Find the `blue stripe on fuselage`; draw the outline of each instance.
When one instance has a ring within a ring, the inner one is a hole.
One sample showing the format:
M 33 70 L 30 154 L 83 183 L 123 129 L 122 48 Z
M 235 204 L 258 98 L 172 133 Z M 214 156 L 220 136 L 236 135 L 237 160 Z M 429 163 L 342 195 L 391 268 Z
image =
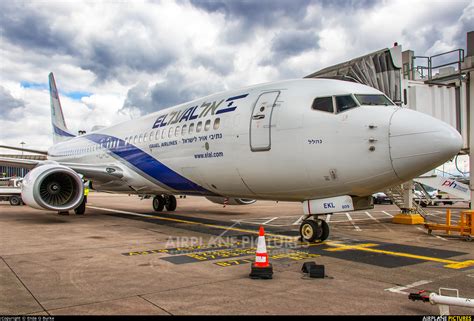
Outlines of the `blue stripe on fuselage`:
M 187 194 L 208 195 L 218 196 L 218 195 L 189 180 L 171 169 L 147 153 L 135 146 L 130 144 L 125 144 L 125 141 L 112 136 L 100 134 L 88 134 L 83 137 L 103 146 L 106 146 L 107 139 L 112 142 L 119 141 L 117 147 L 108 148 L 109 151 L 115 155 L 126 161 L 134 167 L 163 184 L 173 189 Z

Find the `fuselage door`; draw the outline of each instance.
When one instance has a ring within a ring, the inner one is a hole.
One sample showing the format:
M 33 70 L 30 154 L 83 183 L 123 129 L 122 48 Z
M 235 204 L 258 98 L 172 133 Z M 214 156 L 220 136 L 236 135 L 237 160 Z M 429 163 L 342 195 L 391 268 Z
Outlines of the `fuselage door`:
M 268 151 L 271 147 L 271 138 L 272 116 L 273 109 L 280 92 L 278 91 L 274 91 L 272 92 L 267 92 L 260 95 L 255 104 L 252 112 L 250 124 L 250 147 L 252 151 Z

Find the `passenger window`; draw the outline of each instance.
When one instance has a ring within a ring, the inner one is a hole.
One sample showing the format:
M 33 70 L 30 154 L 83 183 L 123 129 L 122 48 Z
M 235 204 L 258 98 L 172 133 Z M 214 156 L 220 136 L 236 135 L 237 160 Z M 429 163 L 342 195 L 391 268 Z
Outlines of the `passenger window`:
M 180 133 L 184 136 L 186 133 L 187 127 L 186 123 L 185 125 L 183 125 L 182 129 L 182 133 Z
M 170 127 L 168 133 L 168 138 L 172 138 L 171 137 L 173 133 L 173 127 Z
M 138 135 L 135 135 L 134 140 L 133 142 L 135 143 L 133 144 L 137 143 L 138 137 Z
M 158 130 L 156 131 L 155 140 L 158 140 L 160 135 L 160 130 Z
M 146 142 L 147 138 L 147 134 L 146 132 L 143 136 L 143 142 Z
M 335 99 L 338 113 L 341 112 L 351 109 L 358 106 L 356 102 L 354 100 L 351 95 L 346 95 L 342 96 L 336 96 Z
M 213 129 L 216 130 L 219 128 L 220 124 L 220 118 L 216 118 L 214 121 Z
M 141 133 L 139 136 L 138 143 L 141 143 L 143 136 Z
M 189 127 L 189 134 L 192 134 L 194 131 L 194 123 L 191 123 Z
M 152 141 L 154 133 L 152 130 L 149 135 L 149 141 Z
M 322 97 L 314 99 L 312 106 L 312 109 L 327 112 L 332 113 L 334 112 L 333 103 L 332 97 Z
M 166 130 L 164 128 L 162 131 L 161 138 L 164 139 L 166 134 Z
M 197 124 L 196 128 L 196 132 L 199 133 L 201 130 L 202 126 L 202 122 L 200 120 Z
M 210 129 L 211 125 L 211 120 L 206 120 L 204 128 L 205 131 L 208 131 Z
M 180 126 L 177 126 L 175 130 L 175 135 L 174 133 L 175 137 L 178 137 L 180 133 Z

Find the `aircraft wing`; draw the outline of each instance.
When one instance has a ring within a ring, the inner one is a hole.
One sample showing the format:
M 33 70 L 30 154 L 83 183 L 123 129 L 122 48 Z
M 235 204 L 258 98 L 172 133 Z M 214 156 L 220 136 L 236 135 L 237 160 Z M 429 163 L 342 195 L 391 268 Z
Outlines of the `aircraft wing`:
M 120 179 L 124 176 L 123 171 L 120 167 L 113 165 L 114 166 L 104 165 L 83 164 L 65 163 L 60 164 L 66 166 L 83 175 L 88 179 L 94 179 L 103 181 Z
M 17 147 L 4 145 L 0 145 L 0 148 L 10 149 L 13 150 L 29 152 L 43 155 L 47 155 L 48 153 L 47 151 L 34 149 L 24 148 Z
M 4 157 L 0 157 L 0 165 L 7 166 L 11 166 L 15 167 L 31 169 L 38 165 L 44 162 L 43 160 L 39 160 L 21 159 Z
M 61 163 L 61 165 L 68 167 L 72 169 L 78 173 L 83 175 L 87 179 L 110 180 L 114 180 L 119 179 L 123 177 L 123 171 L 120 167 L 116 166 L 101 165 L 89 164 Z M 22 168 L 31 169 L 39 165 L 46 163 L 51 163 L 51 161 L 22 159 L 4 157 L 0 157 L 0 165 L 17 167 Z

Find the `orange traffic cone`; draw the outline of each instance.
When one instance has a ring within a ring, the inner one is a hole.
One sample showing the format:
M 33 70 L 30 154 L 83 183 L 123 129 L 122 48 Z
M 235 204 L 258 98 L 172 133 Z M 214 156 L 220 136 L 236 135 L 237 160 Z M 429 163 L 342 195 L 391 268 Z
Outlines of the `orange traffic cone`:
M 258 241 L 257 245 L 255 261 L 251 267 L 251 272 L 249 276 L 253 279 L 271 279 L 273 274 L 273 270 L 272 266 L 269 262 L 268 254 L 266 249 L 266 245 L 264 233 L 264 230 L 262 226 L 260 226 Z

